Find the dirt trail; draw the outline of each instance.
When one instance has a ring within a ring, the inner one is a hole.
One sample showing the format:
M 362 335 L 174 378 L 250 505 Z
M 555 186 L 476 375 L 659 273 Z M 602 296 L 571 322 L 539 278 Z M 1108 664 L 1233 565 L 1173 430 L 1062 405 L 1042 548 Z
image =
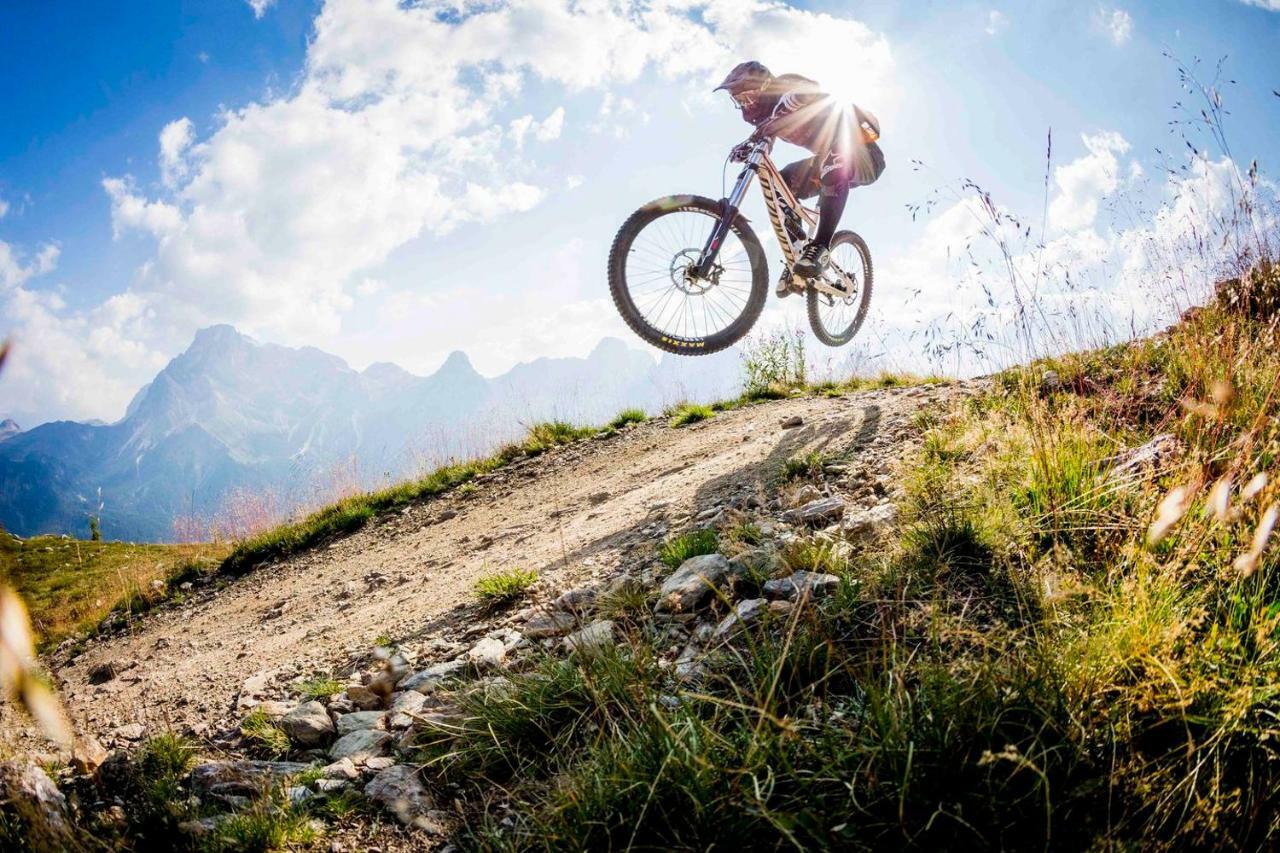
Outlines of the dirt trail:
M 181 605 L 168 606 L 136 623 L 130 635 L 99 640 L 71 662 L 51 661 L 61 692 L 77 725 L 108 743 L 123 740 L 120 727 L 140 722 L 147 729 L 170 727 L 209 734 L 235 722 L 237 698 L 258 682 L 329 671 L 368 652 L 378 636 L 387 635 L 430 659 L 429 637 L 464 636 L 473 611 L 472 585 L 484 572 L 517 566 L 536 569 L 554 590 L 621 568 L 635 568 L 653 559 L 654 540 L 725 501 L 759 491 L 761 481 L 775 476 L 785 458 L 813 448 L 848 454 L 849 468 L 863 480 L 868 494 L 893 489 L 891 464 L 913 432 L 911 416 L 923 406 L 936 406 L 964 391 L 956 384 L 862 392 L 835 399 L 805 398 L 747 407 L 680 430 L 656 421 L 634 427 L 613 438 L 583 442 L 504 468 L 477 481 L 475 489 L 419 503 L 332 544 L 259 569 L 219 590 L 205 590 Z M 0 707 L 0 736 L 15 747 L 19 721 L 12 708 Z M 90 684 L 90 673 L 105 661 L 129 668 L 103 684 Z M 800 428 L 781 429 L 780 421 L 796 414 L 804 420 Z

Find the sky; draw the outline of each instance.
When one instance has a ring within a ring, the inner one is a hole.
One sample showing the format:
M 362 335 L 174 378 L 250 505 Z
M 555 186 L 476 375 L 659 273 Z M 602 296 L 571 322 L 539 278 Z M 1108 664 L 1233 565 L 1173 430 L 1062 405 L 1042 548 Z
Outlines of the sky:
M 227 322 L 265 342 L 321 347 L 359 368 L 388 361 L 425 375 L 459 348 L 488 376 L 540 356 L 586 355 L 607 334 L 643 348 L 616 316 L 608 297 L 604 266 L 614 232 L 638 204 L 674 192 L 721 196 L 725 153 L 750 132 L 723 94 L 710 91 L 730 66 L 749 57 L 811 78 L 879 115 L 887 168 L 879 183 L 853 191 L 844 223 L 867 239 L 877 266 L 873 311 L 859 340 L 847 350 L 810 350 L 829 366 L 976 372 L 983 364 L 939 343 L 1013 321 L 1005 303 L 1018 292 L 977 275 L 974 244 L 983 232 L 1015 233 L 1006 216 L 1017 215 L 1040 248 L 1014 247 L 1012 269 L 1074 271 L 1043 294 L 1047 304 L 1087 305 L 1091 332 L 1142 331 L 1169 313 L 1142 284 L 1151 277 L 1152 245 L 1169 246 L 1219 222 L 1254 159 L 1271 198 L 1280 131 L 1280 5 L 1276 0 L 1161 0 L 1157 2 L 781 2 L 777 0 L 530 0 L 451 3 L 386 0 L 207 0 L 169 3 L 11 0 L 0 8 L 0 333 L 14 344 L 0 382 L 0 412 L 27 427 L 55 418 L 118 420 L 135 392 L 209 324 Z M 1220 59 L 1229 151 L 1198 127 L 1178 123 L 1197 96 L 1181 86 L 1178 66 L 1195 62 L 1199 80 L 1212 83 Z M 771 298 L 761 328 L 804 325 L 803 301 Z M 755 198 L 746 206 L 777 275 L 779 254 Z M 988 192 L 999 224 L 984 224 L 982 197 L 965 180 Z M 779 145 L 780 164 L 805 154 Z

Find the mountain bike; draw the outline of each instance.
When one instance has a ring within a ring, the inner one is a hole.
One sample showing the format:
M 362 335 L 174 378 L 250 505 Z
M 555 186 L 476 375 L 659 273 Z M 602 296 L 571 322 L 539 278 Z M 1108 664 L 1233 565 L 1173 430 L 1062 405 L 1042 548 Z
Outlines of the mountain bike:
M 831 243 L 831 267 L 818 279 L 800 279 L 791 269 L 815 230 L 819 213 L 800 204 L 769 157 L 773 139 L 754 135 L 736 148 L 730 158 L 744 164 L 730 195 L 718 201 L 695 195 L 671 195 L 645 204 L 625 221 L 612 244 L 608 268 L 610 288 L 614 303 L 629 327 L 645 341 L 665 351 L 688 355 L 710 354 L 727 348 L 747 334 L 761 314 L 768 294 L 768 271 L 764 250 L 739 206 L 753 179 L 758 177 L 772 225 L 785 259 L 780 287 L 806 296 L 809 321 L 817 340 L 832 347 L 847 344 L 864 322 L 872 291 L 873 268 L 869 250 L 861 237 L 851 231 L 838 231 Z

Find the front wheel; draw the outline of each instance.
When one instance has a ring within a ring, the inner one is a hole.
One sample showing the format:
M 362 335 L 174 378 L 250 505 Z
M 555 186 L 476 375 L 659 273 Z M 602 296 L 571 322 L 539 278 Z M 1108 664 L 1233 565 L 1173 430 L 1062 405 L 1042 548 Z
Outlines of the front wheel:
M 819 341 L 829 346 L 840 346 L 849 342 L 859 330 L 865 319 L 872 293 L 873 269 L 869 250 L 862 238 L 853 232 L 843 231 L 835 235 L 831 244 L 831 266 L 824 275 L 828 283 L 845 290 L 848 295 L 842 298 L 810 288 L 806 288 L 808 313 L 812 331 Z
M 703 278 L 696 273 L 702 250 L 722 218 L 722 203 L 700 196 L 680 195 L 666 197 L 646 204 L 629 217 L 618 232 L 610 253 L 608 271 L 612 299 L 627 325 L 645 341 L 667 352 L 689 355 L 711 354 L 731 346 L 749 332 L 763 309 L 768 293 L 767 262 L 761 245 L 745 218 L 737 214 L 723 237 L 717 257 Z

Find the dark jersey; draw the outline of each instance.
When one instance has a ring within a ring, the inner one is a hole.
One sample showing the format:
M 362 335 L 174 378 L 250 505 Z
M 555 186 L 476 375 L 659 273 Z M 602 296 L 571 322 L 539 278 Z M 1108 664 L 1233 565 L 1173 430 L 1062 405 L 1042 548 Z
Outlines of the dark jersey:
M 834 151 L 853 153 L 853 149 L 873 143 L 879 138 L 879 125 L 874 115 L 853 105 L 845 105 L 821 91 L 816 82 L 796 74 L 785 74 L 773 78 L 752 104 L 742 109 L 743 118 L 758 128 L 767 124 L 772 135 L 821 155 Z

